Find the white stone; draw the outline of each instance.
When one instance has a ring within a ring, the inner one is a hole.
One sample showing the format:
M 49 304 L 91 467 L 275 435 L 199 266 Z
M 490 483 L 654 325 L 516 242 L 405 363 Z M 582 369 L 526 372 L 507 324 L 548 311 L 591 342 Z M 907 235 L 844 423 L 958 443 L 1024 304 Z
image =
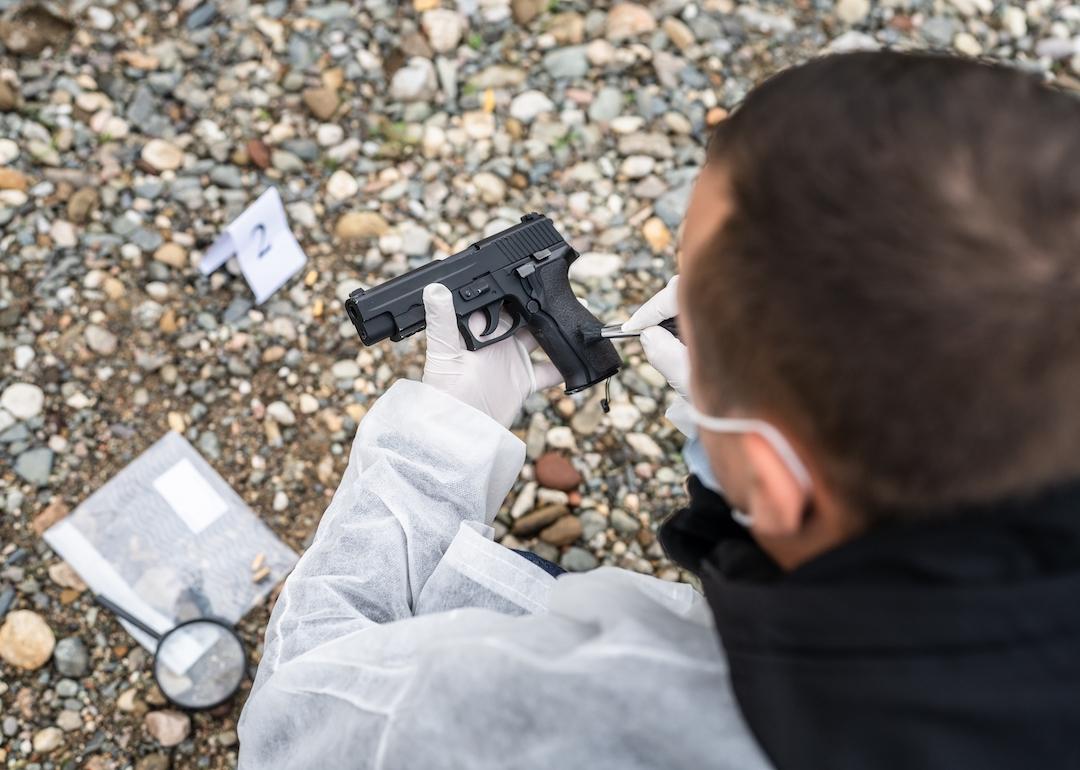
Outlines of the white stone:
M 830 42 L 824 52 L 829 53 L 841 53 L 864 50 L 869 51 L 879 50 L 881 46 L 875 38 L 868 34 L 857 30 L 848 30 Z
M 437 92 L 438 84 L 434 67 L 431 61 L 420 57 L 412 57 L 406 66 L 401 68 L 394 74 L 390 87 L 390 95 L 392 99 L 399 101 L 427 101 L 433 98 Z
M 620 174 L 631 179 L 638 179 L 646 176 L 652 172 L 656 162 L 651 156 L 641 155 L 631 155 L 624 160 L 620 167 Z
M 510 116 L 523 123 L 530 123 L 541 114 L 553 111 L 555 107 L 554 103 L 543 93 L 537 90 L 529 90 L 520 94 L 513 99 L 510 105 Z
M 116 350 L 118 345 L 118 341 L 116 336 L 105 328 L 95 324 L 89 324 L 86 328 L 84 334 L 87 343 L 91 350 L 100 355 L 112 355 Z
M 332 200 L 340 201 L 352 198 L 357 195 L 359 189 L 359 185 L 356 179 L 345 170 L 339 169 L 333 173 L 327 183 L 326 191 L 329 196 Z
M 959 53 L 973 57 L 981 55 L 983 50 L 976 38 L 971 34 L 967 32 L 960 32 L 955 37 L 953 41 L 953 46 Z
M 360 375 L 360 367 L 356 361 L 349 359 L 344 359 L 335 362 L 331 367 L 331 373 L 335 379 L 342 380 L 352 380 L 356 378 Z
M 300 411 L 304 414 L 311 414 L 319 410 L 319 402 L 316 397 L 308 393 L 304 393 L 300 395 L 299 402 Z
M 866 17 L 870 9 L 870 5 L 869 0 L 839 0 L 836 4 L 835 11 L 839 20 L 845 24 L 853 25 L 862 22 Z
M 1002 25 L 1009 35 L 1015 39 L 1023 38 L 1027 33 L 1027 18 L 1025 12 L 1021 8 L 1014 6 L 1006 6 L 1002 13 Z
M 650 436 L 642 433 L 630 433 L 626 435 L 626 442 L 639 454 L 651 460 L 660 460 L 663 456 L 663 451 Z
M 464 28 L 464 21 L 461 15 L 448 9 L 437 8 L 423 13 L 421 21 L 421 25 L 433 49 L 438 53 L 446 53 L 456 48 L 461 40 Z
M 519 518 L 533 509 L 537 496 L 537 483 L 534 481 L 529 481 L 522 489 L 511 508 L 510 514 L 513 519 Z
M 18 420 L 26 420 L 31 419 L 41 413 L 44 403 L 44 392 L 37 386 L 30 383 L 14 383 L 6 388 L 0 398 L 0 407 L 6 410 Z
M 608 417 L 612 426 L 619 430 L 626 431 L 632 430 L 642 415 L 639 410 L 634 405 L 627 403 L 617 403 L 612 405 Z
M 500 203 L 504 200 L 506 191 L 506 184 L 501 178 L 494 174 L 489 172 L 482 172 L 474 176 L 473 183 L 481 200 L 485 203 L 490 204 L 495 204 Z
M 12 140 L 4 138 L 0 140 L 0 166 L 5 166 L 16 160 L 20 154 L 20 150 L 18 144 Z
M 115 22 L 115 17 L 111 12 L 104 8 L 93 6 L 86 11 L 91 24 L 95 29 L 103 31 L 111 29 Z
M 32 746 L 34 751 L 45 754 L 50 752 L 61 746 L 63 742 L 63 731 L 56 727 L 47 727 L 35 733 L 32 739 Z
M 421 142 L 421 146 L 424 156 L 430 158 L 434 158 L 439 156 L 446 145 L 447 136 L 445 131 L 441 127 L 433 125 L 429 125 L 424 128 Z
M 161 139 L 151 139 L 143 148 L 141 156 L 146 163 L 156 170 L 160 171 L 177 169 L 183 164 L 183 152 L 173 144 Z
M 993 0 L 949 0 L 949 3 L 959 11 L 963 16 L 973 16 L 977 14 L 987 15 L 993 12 Z
M 111 140 L 126 138 L 129 134 L 130 129 L 128 123 L 120 117 L 110 115 L 104 122 L 101 133 L 102 135 L 107 137 Z
M 144 724 L 147 730 L 162 746 L 169 747 L 177 745 L 186 739 L 190 731 L 191 721 L 189 716 L 181 712 L 173 710 L 152 711 L 144 717 Z
M 27 345 L 17 345 L 14 350 L 14 365 L 17 370 L 25 370 L 35 358 L 35 353 L 34 349 Z
M 614 58 L 616 54 L 616 50 L 614 46 L 606 40 L 601 39 L 597 39 L 590 42 L 586 48 L 586 56 L 591 65 L 602 67 L 610 63 Z
M 325 123 L 318 126 L 316 133 L 316 138 L 319 145 L 325 147 L 337 145 L 344 140 L 344 129 L 340 126 L 336 124 Z
M 546 435 L 546 442 L 548 446 L 558 449 L 576 450 L 577 446 L 573 432 L 571 428 L 567 426 L 557 426 L 549 429 Z
M 491 113 L 480 111 L 470 111 L 464 113 L 462 117 L 462 127 L 469 138 L 477 140 L 488 139 L 494 135 L 495 129 L 495 116 Z
M 287 494 L 283 491 L 277 491 L 274 496 L 272 503 L 273 510 L 279 512 L 284 511 L 288 506 L 289 500 Z
M 50 237 L 56 246 L 60 248 L 72 248 L 78 244 L 78 238 L 74 227 L 71 222 L 64 220 L 55 220 L 50 228 Z
M 295 424 L 296 420 L 295 414 L 289 406 L 283 401 L 274 401 L 267 406 L 266 413 L 276 422 L 281 425 L 290 426 Z
M 569 277 L 573 280 L 584 282 L 610 277 L 620 270 L 623 266 L 623 260 L 619 255 L 595 252 L 587 252 L 572 263 L 569 269 Z

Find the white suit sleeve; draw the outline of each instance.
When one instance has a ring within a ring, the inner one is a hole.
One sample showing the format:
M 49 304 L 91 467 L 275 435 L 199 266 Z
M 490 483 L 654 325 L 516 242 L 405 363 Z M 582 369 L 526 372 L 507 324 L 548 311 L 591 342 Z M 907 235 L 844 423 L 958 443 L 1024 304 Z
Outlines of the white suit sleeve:
M 259 689 L 280 665 L 325 642 L 365 627 L 410 617 L 424 585 L 464 520 L 490 524 L 524 463 L 524 443 L 490 417 L 436 389 L 415 381 L 399 380 L 377 402 L 361 422 L 354 441 L 348 467 L 312 543 L 286 581 L 269 622 L 262 661 L 252 694 Z

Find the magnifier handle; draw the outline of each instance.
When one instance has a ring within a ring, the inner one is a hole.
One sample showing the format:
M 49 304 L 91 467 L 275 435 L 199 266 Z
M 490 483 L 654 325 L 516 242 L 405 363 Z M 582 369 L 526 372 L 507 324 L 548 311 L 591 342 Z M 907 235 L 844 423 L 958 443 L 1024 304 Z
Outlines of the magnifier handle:
M 151 627 L 131 614 L 114 602 L 103 595 L 99 594 L 94 594 L 95 601 L 119 617 L 127 621 L 142 631 L 150 635 L 156 640 L 160 640 L 161 634 Z

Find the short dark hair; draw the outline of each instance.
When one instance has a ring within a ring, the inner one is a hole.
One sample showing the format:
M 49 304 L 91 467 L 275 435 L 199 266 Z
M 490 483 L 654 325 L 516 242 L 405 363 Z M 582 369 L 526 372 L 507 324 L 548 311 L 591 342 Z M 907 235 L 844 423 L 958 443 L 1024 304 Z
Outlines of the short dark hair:
M 705 406 L 741 408 L 779 420 L 799 444 L 813 448 L 821 471 L 852 508 L 878 518 L 926 514 L 1023 494 L 1080 476 L 1080 101 L 1014 69 L 940 55 L 881 52 L 828 56 L 780 73 L 753 90 L 711 140 L 708 163 L 722 167 L 730 184 L 732 213 L 711 244 L 693 260 L 687 294 Z

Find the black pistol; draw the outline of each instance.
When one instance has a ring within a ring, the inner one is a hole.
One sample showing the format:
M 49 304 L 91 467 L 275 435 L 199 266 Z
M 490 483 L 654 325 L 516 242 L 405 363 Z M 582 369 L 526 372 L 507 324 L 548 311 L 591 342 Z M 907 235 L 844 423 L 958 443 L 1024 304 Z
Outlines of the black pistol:
M 603 324 L 579 303 L 570 286 L 567 268 L 578 256 L 545 215 L 534 213 L 523 216 L 521 223 L 477 242 L 457 254 L 430 263 L 371 288 L 354 291 L 344 305 L 363 343 L 370 346 L 388 337 L 396 342 L 426 328 L 422 291 L 430 283 L 443 283 L 453 295 L 459 328 L 469 350 L 477 350 L 507 338 L 525 324 L 564 378 L 566 394 L 576 392 L 606 380 L 618 372 L 622 360 L 611 342 L 597 335 Z M 468 316 L 479 309 L 485 312 L 486 326 L 478 340 L 468 327 Z M 496 338 L 485 338 L 495 332 L 503 309 L 513 321 L 510 329 Z

